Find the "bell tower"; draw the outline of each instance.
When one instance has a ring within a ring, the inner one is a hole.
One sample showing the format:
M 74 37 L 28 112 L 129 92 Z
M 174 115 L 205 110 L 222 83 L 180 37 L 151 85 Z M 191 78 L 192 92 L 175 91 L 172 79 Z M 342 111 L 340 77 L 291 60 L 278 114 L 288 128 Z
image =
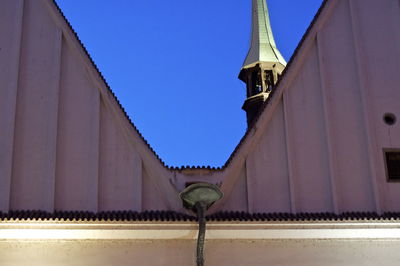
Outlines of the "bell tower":
M 247 115 L 247 123 L 249 127 L 260 110 L 261 107 L 266 100 L 284 69 L 287 63 L 276 46 L 271 27 L 266 0 L 252 0 L 252 22 L 251 43 L 250 48 L 239 75 L 239 79 L 246 83 L 247 91 L 247 98 L 244 103 L 242 109 L 246 111 Z

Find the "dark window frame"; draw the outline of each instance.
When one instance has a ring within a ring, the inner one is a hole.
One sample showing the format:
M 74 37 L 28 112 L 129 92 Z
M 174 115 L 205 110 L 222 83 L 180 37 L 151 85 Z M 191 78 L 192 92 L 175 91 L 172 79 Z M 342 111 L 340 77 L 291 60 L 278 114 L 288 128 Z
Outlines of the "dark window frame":
M 386 148 L 384 149 L 383 150 L 384 163 L 385 167 L 386 181 L 389 183 L 400 183 L 400 177 L 398 178 L 390 178 L 389 171 L 389 169 L 387 159 L 387 153 L 398 153 L 400 156 L 400 148 Z

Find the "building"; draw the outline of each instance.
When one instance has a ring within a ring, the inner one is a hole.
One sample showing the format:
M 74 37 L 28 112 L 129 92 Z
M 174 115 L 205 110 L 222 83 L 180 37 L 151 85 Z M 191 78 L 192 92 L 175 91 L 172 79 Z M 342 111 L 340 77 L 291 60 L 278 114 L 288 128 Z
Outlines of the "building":
M 400 31 L 400 2 L 396 0 L 325 0 L 287 67 L 274 44 L 264 0 L 253 0 L 253 44 L 239 77 L 248 83 L 248 98 L 242 107 L 247 111 L 249 129 L 227 163 L 220 169 L 170 169 L 164 166 L 129 119 L 56 4 L 50 0 L 1 0 L 0 8 L 0 265 L 9 265 L 194 265 L 197 233 L 198 228 L 192 213 L 184 208 L 178 194 L 190 184 L 202 182 L 217 185 L 225 195 L 209 209 L 205 254 L 206 265 L 398 265 L 400 242 L 400 186 L 399 179 L 400 127 L 396 119 L 400 112 Z

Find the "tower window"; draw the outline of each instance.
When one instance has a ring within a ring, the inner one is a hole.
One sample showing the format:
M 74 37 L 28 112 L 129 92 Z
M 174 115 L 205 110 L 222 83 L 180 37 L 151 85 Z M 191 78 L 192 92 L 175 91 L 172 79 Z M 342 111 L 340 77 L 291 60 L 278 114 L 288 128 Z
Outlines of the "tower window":
M 262 83 L 261 79 L 260 70 L 259 70 L 252 73 L 252 95 L 255 95 L 261 93 L 263 91 L 262 87 Z
M 400 182 L 400 150 L 396 150 L 396 151 L 391 150 L 389 151 L 385 151 L 385 158 L 387 177 L 389 182 Z
M 266 85 L 266 89 L 267 91 L 271 91 L 274 84 L 274 78 L 273 71 L 270 70 L 266 70 L 264 73 L 265 76 L 264 77 Z

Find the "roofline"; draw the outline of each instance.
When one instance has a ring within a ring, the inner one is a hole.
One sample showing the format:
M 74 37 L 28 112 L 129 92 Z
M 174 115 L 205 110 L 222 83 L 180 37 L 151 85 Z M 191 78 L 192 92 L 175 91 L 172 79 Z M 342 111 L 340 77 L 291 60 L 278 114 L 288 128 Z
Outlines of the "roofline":
M 158 155 L 147 141 L 133 122 L 128 115 L 124 108 L 111 88 L 103 75 L 92 58 L 90 54 L 74 29 L 69 21 L 66 17 L 61 9 L 57 3 L 57 0 L 50 0 L 54 5 L 59 13 L 65 21 L 71 31 L 74 35 L 79 44 L 97 73 L 99 78 L 106 87 L 113 98 L 124 115 L 127 120 L 130 124 L 134 130 L 142 140 L 143 142 L 149 149 L 154 155 L 161 164 L 167 168 L 168 168 L 165 163 Z
M 162 196 L 170 210 L 178 210 L 182 209 L 180 200 L 176 196 L 178 192 L 175 187 L 171 184 L 171 180 L 172 176 L 171 171 L 165 164 L 146 140 L 131 120 L 113 92 L 107 82 L 69 22 L 66 18 L 57 4 L 56 0 L 41 0 L 48 7 L 55 22 L 63 31 L 63 35 L 66 40 L 74 46 L 81 55 L 83 63 L 88 71 L 89 77 L 98 90 L 105 104 L 111 109 L 112 113 L 117 119 L 117 126 L 122 128 L 124 136 L 138 153 L 140 155 L 142 163 L 146 165 L 154 163 L 153 167 L 145 167 L 150 178 L 156 178 L 153 182 L 155 183 L 158 190 L 163 191 Z M 135 140 L 137 137 L 138 141 Z
M 87 50 L 74 29 L 68 20 L 65 16 L 55 0 L 50 0 L 54 5 L 66 23 L 76 39 L 79 43 L 87 58 L 95 69 L 98 76 L 107 89 L 108 93 L 110 94 L 132 129 L 137 134 L 144 144 L 159 163 L 167 170 L 174 172 L 180 172 L 196 171 L 200 169 L 205 169 L 209 170 L 211 174 L 215 172 L 222 172 L 231 165 L 237 154 L 241 151 L 245 141 L 249 138 L 250 132 L 253 132 L 261 116 L 265 111 L 266 108 L 280 89 L 282 82 L 286 79 L 287 73 L 291 71 L 293 63 L 297 61 L 298 55 L 304 44 L 309 37 L 310 33 L 325 7 L 327 3 L 335 0 L 324 0 L 310 25 L 299 43 L 281 76 L 271 93 L 270 96 L 261 108 L 259 113 L 248 128 L 244 135 L 227 160 L 221 167 L 201 166 L 170 166 L 165 163 L 147 141 L 130 118 L 109 85 Z
M 303 47 L 305 42 L 311 36 L 309 36 L 316 22 L 319 18 L 322 12 L 326 8 L 327 3 L 335 0 L 324 0 L 316 14 L 313 19 L 311 23 L 302 37 L 302 38 L 295 50 L 286 67 L 282 73 L 282 75 L 278 81 L 275 85 L 272 91 L 269 96 L 260 109 L 259 113 L 254 119 L 252 124 L 248 128 L 245 134 L 242 138 L 237 146 L 228 159 L 222 167 L 223 170 L 228 167 L 237 153 L 238 153 L 242 146 L 244 142 L 249 136 L 250 132 L 254 131 L 259 120 L 261 116 L 264 112 L 266 108 L 277 93 L 281 87 L 281 83 L 283 83 L 287 77 L 287 73 L 292 70 L 292 66 L 296 60 L 298 55 L 300 51 Z
M 197 217 L 188 214 L 174 211 L 159 211 L 155 210 L 151 211 L 137 212 L 129 210 L 123 211 L 103 211 L 99 212 L 77 211 L 61 211 L 49 212 L 37 210 L 13 210 L 6 213 L 0 212 L 0 224 L 7 222 L 17 222 L 21 223 L 28 222 L 48 222 L 95 223 L 120 223 L 124 222 L 128 223 L 137 222 L 143 223 L 146 222 L 151 223 L 156 222 L 160 223 L 177 222 L 197 222 Z M 346 222 L 344 221 L 352 222 L 393 221 L 400 221 L 400 212 L 387 212 L 380 214 L 373 212 L 344 212 L 337 214 L 328 212 L 320 213 L 251 213 L 240 211 L 223 211 L 207 215 L 207 221 L 212 222 L 268 222 L 272 223 L 293 222 L 299 223 L 306 222 L 333 222 L 337 221 Z
M 232 162 L 241 149 L 244 144 L 249 137 L 250 133 L 254 131 L 262 114 L 263 114 L 266 108 L 270 103 L 272 99 L 277 92 L 280 88 L 282 83 L 287 79 L 287 73 L 291 71 L 293 67 L 293 65 L 297 60 L 298 55 L 305 45 L 306 40 L 310 38 L 311 31 L 316 23 L 319 19 L 321 14 L 325 9 L 327 3 L 336 0 L 324 0 L 306 31 L 303 35 L 300 41 L 282 74 L 282 75 L 278 81 L 275 85 L 267 100 L 265 101 L 258 114 L 254 119 L 252 124 L 248 126 L 248 128 L 236 147 L 222 167 L 213 168 L 207 167 L 207 169 L 210 169 L 215 172 L 219 172 L 223 171 L 230 166 Z M 201 166 L 188 166 L 186 167 L 171 167 L 169 168 L 179 172 L 181 171 L 193 169 L 193 170 L 206 168 Z

